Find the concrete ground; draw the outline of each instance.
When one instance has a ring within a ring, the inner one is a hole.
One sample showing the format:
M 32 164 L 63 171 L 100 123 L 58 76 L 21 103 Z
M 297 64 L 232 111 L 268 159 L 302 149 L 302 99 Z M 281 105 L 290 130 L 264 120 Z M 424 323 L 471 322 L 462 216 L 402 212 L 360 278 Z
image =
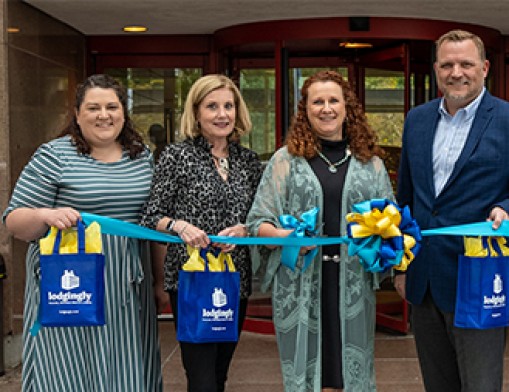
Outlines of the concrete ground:
M 230 392 L 283 392 L 281 374 L 276 342 L 274 335 L 267 335 L 243 331 L 241 338 L 231 366 L 226 390 Z M 404 336 L 381 332 L 377 332 L 376 351 L 377 388 L 379 392 L 424 392 L 417 362 L 413 339 L 411 335 Z M 181 365 L 179 348 L 174 339 L 175 335 L 173 323 L 169 322 L 161 326 L 161 336 L 165 391 L 180 392 L 186 392 L 186 386 L 185 375 Z
M 274 335 L 270 335 L 244 331 L 230 369 L 227 391 L 232 392 L 282 392 L 281 375 L 276 343 Z M 415 350 L 412 334 L 403 335 L 388 331 L 378 331 L 376 336 L 375 361 L 378 392 L 424 392 Z M 164 391 L 181 392 L 186 392 L 186 384 L 184 372 L 181 364 L 179 347 L 175 337 L 173 321 L 164 320 L 159 322 L 160 328 L 161 349 L 164 385 Z M 19 392 L 21 383 L 20 368 L 8 369 L 7 374 L 0 378 L 0 391 L 5 392 Z M 509 391 L 509 352 L 505 361 L 506 380 L 504 386 L 504 391 Z

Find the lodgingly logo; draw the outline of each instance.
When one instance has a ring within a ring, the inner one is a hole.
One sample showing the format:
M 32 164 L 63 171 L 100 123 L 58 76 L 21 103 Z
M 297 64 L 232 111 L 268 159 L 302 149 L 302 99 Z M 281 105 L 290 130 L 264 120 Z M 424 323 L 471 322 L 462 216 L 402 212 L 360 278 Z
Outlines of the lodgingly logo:
M 65 292 L 61 291 L 58 293 L 54 293 L 50 291 L 48 293 L 48 303 L 51 304 L 92 304 L 92 293 L 87 293 L 89 292 L 83 291 L 78 293 L 74 293 L 69 291 Z
M 503 281 L 500 274 L 495 274 L 493 281 L 493 295 L 490 297 L 485 295 L 483 303 L 484 304 L 484 308 L 489 309 L 505 307 L 506 305 L 506 297 L 504 294 L 500 295 L 503 290 Z
M 222 307 L 226 305 L 227 303 L 227 297 L 225 293 L 223 292 L 222 288 L 215 288 L 213 293 L 212 296 L 212 300 L 213 306 L 218 307 Z
M 495 294 L 499 294 L 502 292 L 503 288 L 503 283 L 500 274 L 495 274 L 495 277 L 493 283 L 493 290 Z
M 61 288 L 66 291 L 54 292 L 48 290 L 48 304 L 53 305 L 72 304 L 87 305 L 92 304 L 92 298 L 93 294 L 84 290 L 80 292 L 71 292 L 70 290 L 78 288 L 80 285 L 80 277 L 75 275 L 74 270 L 65 270 L 61 278 Z
M 64 273 L 61 278 L 61 285 L 62 289 L 69 290 L 76 288 L 78 288 L 80 284 L 80 279 L 79 277 L 75 275 L 73 270 L 65 270 Z
M 202 317 L 203 321 L 233 321 L 234 310 L 230 308 L 226 309 L 217 309 L 222 308 L 227 305 L 228 301 L 227 295 L 223 291 L 221 288 L 215 288 L 212 294 L 212 301 L 213 309 L 202 308 Z

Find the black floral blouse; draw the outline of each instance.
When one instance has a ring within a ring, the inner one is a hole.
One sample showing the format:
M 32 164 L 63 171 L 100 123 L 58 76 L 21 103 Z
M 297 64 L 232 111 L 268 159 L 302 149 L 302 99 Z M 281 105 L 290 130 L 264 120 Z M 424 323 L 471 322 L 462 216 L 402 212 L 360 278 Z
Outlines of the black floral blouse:
M 256 153 L 234 142 L 229 142 L 229 171 L 228 180 L 224 181 L 216 169 L 210 150 L 211 146 L 206 139 L 201 136 L 194 139 L 188 139 L 182 142 L 168 145 L 160 156 L 154 175 L 149 199 L 143 209 L 141 224 L 154 230 L 159 220 L 166 216 L 179 220 L 185 220 L 198 227 L 211 235 L 215 235 L 224 228 L 240 223 L 244 223 L 254 198 L 261 175 L 262 170 L 260 161 Z M 165 289 L 174 291 L 178 289 L 178 272 L 188 257 L 185 244 L 169 244 L 165 262 Z M 248 246 L 237 246 L 232 252 L 233 261 L 241 277 L 241 298 L 247 298 L 251 293 L 251 262 Z

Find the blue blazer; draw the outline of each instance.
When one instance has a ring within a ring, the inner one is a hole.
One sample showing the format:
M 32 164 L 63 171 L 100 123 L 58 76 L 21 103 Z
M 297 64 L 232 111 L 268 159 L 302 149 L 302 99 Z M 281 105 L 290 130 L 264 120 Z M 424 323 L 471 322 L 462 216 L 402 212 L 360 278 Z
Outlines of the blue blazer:
M 485 221 L 491 209 L 497 205 L 509 212 L 509 103 L 492 96 L 486 91 L 479 106 L 466 142 L 450 177 L 441 193 L 435 198 L 432 161 L 433 142 L 439 118 L 438 110 L 440 99 L 436 99 L 413 109 L 408 113 L 404 128 L 402 150 L 398 179 L 397 199 L 400 205 L 408 205 L 422 230 L 441 227 L 476 222 Z M 458 255 L 464 253 L 463 238 L 458 236 L 432 236 L 423 238 L 421 251 L 408 268 L 406 282 L 406 294 L 409 301 L 414 304 L 421 304 L 428 286 L 436 305 L 443 311 L 453 312 L 455 307 L 457 279 Z

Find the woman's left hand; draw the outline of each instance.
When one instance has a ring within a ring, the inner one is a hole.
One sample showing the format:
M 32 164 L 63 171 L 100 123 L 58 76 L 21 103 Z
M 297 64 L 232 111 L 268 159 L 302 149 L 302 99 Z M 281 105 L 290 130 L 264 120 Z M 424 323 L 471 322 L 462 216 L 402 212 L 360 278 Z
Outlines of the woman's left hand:
M 224 229 L 217 234 L 218 236 L 235 237 L 247 237 L 247 228 L 241 224 L 236 224 L 238 225 L 228 227 Z M 213 246 L 221 249 L 221 251 L 225 253 L 230 252 L 236 247 L 235 244 L 218 243 L 214 243 Z

